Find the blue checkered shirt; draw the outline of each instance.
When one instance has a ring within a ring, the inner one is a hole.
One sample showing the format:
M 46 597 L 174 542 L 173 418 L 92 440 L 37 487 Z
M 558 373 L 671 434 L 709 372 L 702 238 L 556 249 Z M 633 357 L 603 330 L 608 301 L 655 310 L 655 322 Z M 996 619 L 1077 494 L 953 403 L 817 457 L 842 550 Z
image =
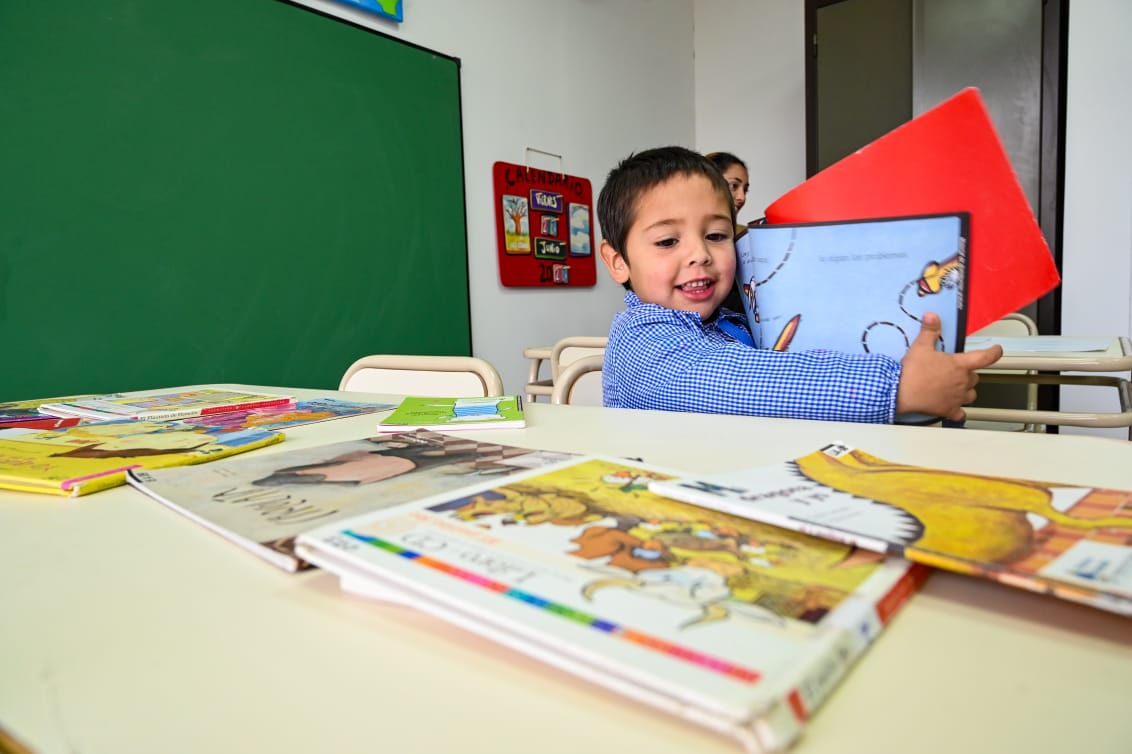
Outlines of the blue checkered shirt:
M 738 341 L 719 327 L 718 319 L 723 316 L 747 330 L 742 316 L 723 308 L 715 320 L 703 323 L 698 314 L 644 303 L 631 291 L 624 296 L 627 309 L 613 318 L 603 364 L 603 405 L 626 408 L 751 415 L 805 419 L 884 423 L 893 421 L 901 366 L 898 361 L 881 354 L 849 354 L 832 351 L 780 352 L 758 349 Z

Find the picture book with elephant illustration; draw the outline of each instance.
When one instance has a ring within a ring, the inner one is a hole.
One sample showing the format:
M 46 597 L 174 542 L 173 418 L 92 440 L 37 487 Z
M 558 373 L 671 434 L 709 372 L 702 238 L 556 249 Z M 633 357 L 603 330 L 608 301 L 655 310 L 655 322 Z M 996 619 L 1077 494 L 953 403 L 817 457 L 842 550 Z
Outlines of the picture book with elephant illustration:
M 781 351 L 834 350 L 850 353 L 881 353 L 900 360 L 919 333 L 924 313 L 933 312 L 941 318 L 942 334 L 937 349 L 949 352 L 963 351 L 966 323 L 965 301 L 968 216 L 956 214 L 825 223 L 753 226 L 736 241 L 738 280 L 741 296 L 756 348 Z
M 658 493 L 737 515 L 882 552 L 939 568 L 985 578 L 1132 617 L 1132 492 L 958 472 L 889 461 L 837 442 L 822 449 L 780 465 L 656 482 L 650 487 Z
M 315 526 L 519 471 L 567 458 L 566 454 L 545 452 L 420 431 L 390 434 L 237 459 L 230 463 L 204 467 L 130 470 L 129 483 L 152 498 L 283 569 L 295 572 L 307 566 L 294 552 L 295 535 Z
M 765 211 L 765 223 L 775 225 L 962 212 L 970 215 L 966 331 L 968 335 L 1040 298 L 1060 284 L 1059 273 L 1046 239 L 977 88 L 966 88 L 817 173 L 769 204 Z
M 121 421 L 81 424 L 57 430 L 0 429 L 0 488 L 72 496 L 77 496 L 124 484 L 128 469 L 149 469 L 202 463 L 283 441 L 284 434 L 262 429 L 237 429 L 191 425 L 173 421 Z
M 673 472 L 621 459 L 585 456 L 338 522 L 300 534 L 296 550 L 302 557 L 339 576 L 341 589 L 379 600 L 408 605 L 553 666 L 743 741 L 748 751 L 778 751 L 787 747 L 930 570 L 909 562 L 670 499 L 649 491 L 650 481 L 673 478 Z

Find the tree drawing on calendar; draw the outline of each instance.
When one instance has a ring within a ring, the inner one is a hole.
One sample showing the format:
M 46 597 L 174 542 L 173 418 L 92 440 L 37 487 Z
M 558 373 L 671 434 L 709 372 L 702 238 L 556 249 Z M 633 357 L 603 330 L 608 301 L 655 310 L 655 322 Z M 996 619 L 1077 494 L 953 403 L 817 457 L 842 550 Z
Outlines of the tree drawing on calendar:
M 502 202 L 504 218 L 505 246 L 507 253 L 514 254 L 522 254 L 529 253 L 531 249 L 529 223 L 529 211 L 528 200 L 524 197 L 509 195 L 503 195 Z

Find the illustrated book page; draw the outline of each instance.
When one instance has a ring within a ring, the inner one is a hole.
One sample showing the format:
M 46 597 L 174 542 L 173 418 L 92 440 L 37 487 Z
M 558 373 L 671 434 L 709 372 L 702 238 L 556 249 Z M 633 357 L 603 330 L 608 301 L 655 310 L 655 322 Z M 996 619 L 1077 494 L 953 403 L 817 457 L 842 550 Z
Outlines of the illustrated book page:
M 317 422 L 392 409 L 395 404 L 350 401 L 333 398 L 320 398 L 297 401 L 293 404 L 242 410 L 188 418 L 183 420 L 186 424 L 243 429 L 255 428 L 277 430 Z
M 61 416 L 75 416 L 95 420 L 132 419 L 161 421 L 245 409 L 292 404 L 294 399 L 290 396 L 208 388 L 130 396 L 105 396 L 93 398 L 43 404 L 38 409 L 43 413 Z
M 900 360 L 920 330 L 924 313 L 933 312 L 941 317 L 942 337 L 938 350 L 962 352 L 965 332 L 965 303 L 967 215 L 955 214 L 829 223 L 753 226 L 736 242 L 738 279 L 744 306 L 756 347 L 782 351 L 826 349 L 852 353 L 882 353 Z
M 346 520 L 299 535 L 298 554 L 337 574 L 350 592 L 409 605 L 589 680 L 737 738 L 751 751 L 785 749 L 901 603 L 918 587 L 927 569 L 855 548 L 668 499 L 648 491 L 648 482 L 672 476 L 654 467 L 599 457 L 583 457 L 501 480 Z
M 130 484 L 153 498 L 280 567 L 294 571 L 306 565 L 293 553 L 296 534 L 315 526 L 391 506 L 564 459 L 568 455 L 507 446 L 423 431 L 391 434 L 260 456 L 253 455 L 220 465 L 181 469 L 137 470 L 130 474 Z
M 518 395 L 450 398 L 406 396 L 398 407 L 378 425 L 378 432 L 394 432 L 421 429 L 450 431 L 464 429 L 505 428 L 520 428 L 525 427 L 522 399 Z
M 967 88 L 804 181 L 766 208 L 766 221 L 771 224 L 841 221 L 846 219 L 946 213 L 965 211 L 971 216 L 967 333 L 973 333 L 1010 312 L 1017 311 L 1055 288 L 1061 282 L 1052 254 L 977 89 Z
M 820 450 L 779 465 L 653 483 L 653 491 L 715 509 L 878 551 L 948 570 L 981 577 L 1132 616 L 1132 491 L 1094 488 L 974 474 L 896 463 L 837 442 Z
M 233 431 L 217 428 L 187 425 L 179 422 L 120 421 L 83 424 L 53 431 L 31 431 L 9 430 L 0 433 L 0 488 L 76 496 L 123 484 L 127 470 L 196 464 L 236 454 L 282 441 L 285 437 L 281 433 L 256 429 Z

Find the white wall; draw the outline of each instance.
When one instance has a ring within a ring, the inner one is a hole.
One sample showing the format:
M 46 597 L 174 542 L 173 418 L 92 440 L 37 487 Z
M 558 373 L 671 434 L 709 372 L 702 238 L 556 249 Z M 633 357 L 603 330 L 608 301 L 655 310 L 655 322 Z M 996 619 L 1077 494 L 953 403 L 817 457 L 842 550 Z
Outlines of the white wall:
M 746 223 L 761 217 L 766 206 L 805 178 L 805 102 L 803 4 L 797 0 L 697 0 L 695 7 L 695 125 L 696 147 L 702 151 L 730 151 L 748 164 L 751 184 L 747 203 L 739 218 Z
M 1127 33 L 1132 27 L 1132 4 L 1125 0 L 1074 0 L 1070 3 L 1066 141 L 1065 198 L 1063 237 L 1062 331 L 1067 334 L 1132 334 L 1132 148 L 1132 103 L 1126 93 L 1132 74 L 1132 49 L 1127 42 Z M 1114 411 L 1117 405 L 1111 391 L 1099 388 L 1062 389 L 1062 409 Z M 1069 428 L 1062 431 L 1128 437 L 1124 430 L 1076 430 Z
M 499 285 L 491 166 L 496 160 L 523 163 L 527 146 L 563 155 L 565 172 L 591 180 L 595 199 L 611 166 L 633 151 L 668 143 L 694 147 L 692 0 L 564 0 L 529 2 L 518 0 L 438 0 L 405 3 L 405 21 L 398 25 L 326 0 L 301 0 L 313 7 L 460 59 L 473 353 L 495 364 L 509 392 L 521 392 L 528 371 L 522 348 L 532 345 L 549 345 L 565 335 L 605 335 L 614 314 L 622 308 L 623 288 L 610 280 L 598 258 L 597 286 L 565 290 L 505 288 Z M 558 162 L 535 156 L 530 163 L 537 167 L 558 169 Z M 443 292 L 423 289 L 421 306 L 428 306 L 426 298 Z M 595 240 L 600 238 L 595 216 Z
M 1132 103 L 1125 91 L 1132 76 L 1132 46 L 1127 45 L 1126 32 L 1132 28 L 1132 4 L 1126 0 L 1073 0 L 1070 4 L 1067 96 L 1065 213 L 1063 231 L 1062 333 L 1069 334 L 1129 335 L 1132 330 L 1132 168 Z M 805 177 L 803 3 L 792 0 L 698 0 L 695 7 L 696 143 L 703 150 L 730 149 L 745 159 L 751 168 L 751 194 L 744 220 L 755 219 L 765 206 Z M 1107 388 L 1064 389 L 1061 406 L 1066 410 L 1116 410 L 1116 398 Z M 1123 430 L 1081 430 L 1066 428 L 1061 431 L 1127 437 Z

